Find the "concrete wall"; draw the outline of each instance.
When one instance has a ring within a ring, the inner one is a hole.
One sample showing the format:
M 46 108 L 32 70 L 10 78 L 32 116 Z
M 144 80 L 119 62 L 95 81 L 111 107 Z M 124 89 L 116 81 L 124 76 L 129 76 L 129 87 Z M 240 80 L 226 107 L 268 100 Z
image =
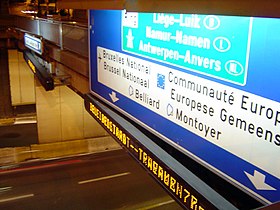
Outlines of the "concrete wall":
M 84 102 L 82 98 L 77 94 L 69 88 L 65 86 L 61 86 L 57 87 L 52 91 L 46 92 L 43 87 L 38 84 L 36 86 L 36 108 L 37 112 L 38 134 L 39 143 L 46 143 L 90 138 L 97 137 L 108 136 L 107 132 L 88 114 L 84 108 Z
M 27 147 L 7 148 L 1 149 L 0 162 L 5 165 L 24 161 L 30 159 L 43 159 L 61 157 L 65 156 L 103 151 L 114 149 L 119 149 L 120 147 L 99 124 L 99 123 L 92 118 L 84 108 L 84 99 L 67 86 L 57 86 L 53 91 L 46 91 L 36 79 L 23 58 L 23 54 L 15 50 L 9 50 L 9 69 L 11 88 L 12 105 L 15 106 L 30 104 L 36 104 L 36 113 L 38 136 L 38 143 Z
M 35 104 L 35 94 L 34 75 L 31 71 L 23 58 L 23 53 L 16 50 L 10 50 L 8 51 L 9 61 L 9 69 L 10 79 L 11 95 L 12 105 L 14 106 L 31 104 Z

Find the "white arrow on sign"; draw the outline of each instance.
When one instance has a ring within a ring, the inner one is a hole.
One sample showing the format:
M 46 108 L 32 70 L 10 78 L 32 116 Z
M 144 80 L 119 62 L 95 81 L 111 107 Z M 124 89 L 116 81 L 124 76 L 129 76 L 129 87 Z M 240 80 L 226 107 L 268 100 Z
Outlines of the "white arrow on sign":
M 114 103 L 120 99 L 118 97 L 117 99 L 116 93 L 112 91 L 112 92 L 113 93 L 109 94 L 111 99 L 112 99 L 113 103 Z
M 252 175 L 244 171 L 244 172 L 250 180 L 257 190 L 276 190 L 276 189 L 269 185 L 265 183 L 265 175 L 255 170 L 254 171 L 254 175 Z

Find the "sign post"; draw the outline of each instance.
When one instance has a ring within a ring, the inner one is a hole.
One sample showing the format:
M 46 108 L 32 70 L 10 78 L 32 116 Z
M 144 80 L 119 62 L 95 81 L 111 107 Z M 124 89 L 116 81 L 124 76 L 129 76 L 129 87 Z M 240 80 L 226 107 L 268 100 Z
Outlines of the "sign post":
M 205 166 L 230 182 L 238 186 L 246 192 L 264 203 L 272 203 L 280 200 L 280 164 L 275 164 L 280 156 L 280 102 L 279 87 L 280 70 L 279 59 L 275 57 L 280 49 L 280 39 L 278 35 L 280 24 L 280 19 L 274 19 L 187 14 L 137 13 L 126 13 L 122 11 L 90 11 L 90 47 L 91 91 L 98 97 L 157 135 L 172 146 Z M 108 35 L 114 33 L 114 37 Z

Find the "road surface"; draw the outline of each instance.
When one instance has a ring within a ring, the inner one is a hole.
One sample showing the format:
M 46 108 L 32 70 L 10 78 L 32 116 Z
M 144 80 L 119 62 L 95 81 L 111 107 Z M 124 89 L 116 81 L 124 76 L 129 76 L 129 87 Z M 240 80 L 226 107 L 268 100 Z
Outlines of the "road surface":
M 92 155 L 80 156 L 73 158 L 63 159 L 52 161 L 44 161 L 40 163 L 27 164 L 10 168 L 5 168 L 0 170 L 0 209 L 10 210 L 29 210 L 38 209 L 42 210 L 47 209 L 72 210 L 96 210 L 102 210 L 117 209 L 121 210 L 136 209 L 153 209 L 157 210 L 161 209 L 170 210 L 182 209 L 152 178 L 145 170 L 123 150 L 117 150 L 115 151 L 105 152 Z

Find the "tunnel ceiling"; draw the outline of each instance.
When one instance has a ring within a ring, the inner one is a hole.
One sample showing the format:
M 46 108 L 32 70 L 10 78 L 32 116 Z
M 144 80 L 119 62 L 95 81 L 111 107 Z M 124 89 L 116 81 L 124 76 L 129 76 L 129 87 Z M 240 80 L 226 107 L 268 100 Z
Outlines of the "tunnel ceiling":
M 57 7 L 60 9 L 104 9 L 115 10 L 126 9 L 127 11 L 150 12 L 184 13 L 208 14 L 227 15 L 253 16 L 266 17 L 280 17 L 280 2 L 275 0 L 258 1 L 252 0 L 164 0 L 166 1 L 158 0 L 91 0 L 57 0 Z

